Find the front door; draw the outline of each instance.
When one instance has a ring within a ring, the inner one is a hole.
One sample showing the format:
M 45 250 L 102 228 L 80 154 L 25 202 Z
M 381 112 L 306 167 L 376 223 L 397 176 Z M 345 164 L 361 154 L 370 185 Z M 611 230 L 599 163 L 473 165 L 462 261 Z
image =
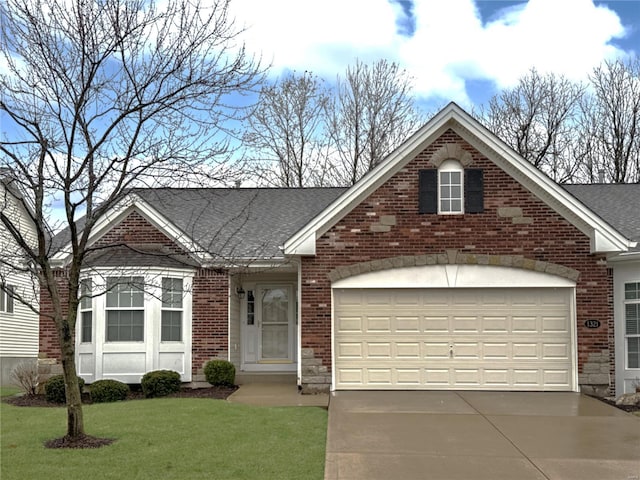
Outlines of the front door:
M 292 365 L 294 361 L 295 331 L 295 300 L 292 285 L 257 285 L 248 298 L 247 318 L 245 324 L 244 365 L 249 367 L 254 366 L 263 366 L 257 369 L 269 369 L 269 365 L 279 368 L 287 364 Z

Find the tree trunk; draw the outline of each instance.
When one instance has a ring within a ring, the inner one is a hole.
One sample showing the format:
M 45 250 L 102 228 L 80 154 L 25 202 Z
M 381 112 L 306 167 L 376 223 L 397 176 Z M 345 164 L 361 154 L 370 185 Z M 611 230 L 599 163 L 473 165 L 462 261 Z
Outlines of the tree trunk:
M 71 439 L 76 439 L 85 435 L 83 417 L 82 403 L 75 362 L 74 360 L 75 352 L 73 335 L 66 329 L 63 334 L 61 331 L 60 339 L 62 356 L 63 373 L 65 384 L 67 411 L 67 431 L 66 436 Z

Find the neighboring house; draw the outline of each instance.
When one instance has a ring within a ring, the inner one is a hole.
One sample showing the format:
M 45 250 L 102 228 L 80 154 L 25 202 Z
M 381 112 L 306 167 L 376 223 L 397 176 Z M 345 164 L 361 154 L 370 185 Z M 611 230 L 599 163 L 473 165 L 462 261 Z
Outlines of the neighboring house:
M 595 186 L 612 197 L 601 209 L 594 202 L 605 197 L 590 186 L 561 187 L 541 173 L 457 106 L 451 103 L 354 186 L 347 189 L 135 189 L 99 223 L 90 242 L 97 248 L 83 271 L 84 291 L 94 296 L 82 303 L 77 335 L 78 373 L 88 382 L 107 377 L 134 383 L 147 371 L 164 368 L 179 371 L 184 381 L 201 381 L 204 362 L 219 357 L 233 361 L 239 373 L 265 374 L 291 372 L 304 392 L 338 389 L 437 389 L 586 391 L 598 394 L 629 389 L 638 370 L 638 314 L 640 307 L 640 252 L 637 247 L 640 186 Z M 41 318 L 40 352 L 52 363 L 58 356 L 56 335 L 49 319 Z M 56 258 L 63 269 L 69 250 L 62 248 Z M 63 247 L 67 243 L 63 233 L 56 239 Z
M 7 385 L 13 383 L 10 377 L 12 369 L 18 364 L 24 361 L 36 362 L 38 355 L 39 316 L 33 309 L 21 302 L 20 297 L 37 310 L 38 304 L 38 284 L 30 275 L 22 270 L 26 267 L 25 258 L 18 244 L 0 220 L 0 385 Z M 0 170 L 0 213 L 8 218 L 28 241 L 35 242 L 35 231 L 28 212 L 29 204 L 16 186 Z

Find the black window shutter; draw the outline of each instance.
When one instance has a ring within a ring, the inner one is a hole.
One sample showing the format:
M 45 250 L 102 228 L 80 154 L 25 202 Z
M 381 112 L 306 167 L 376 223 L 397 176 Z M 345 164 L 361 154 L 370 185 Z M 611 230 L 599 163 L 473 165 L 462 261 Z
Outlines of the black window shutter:
M 438 196 L 437 193 L 438 189 L 437 174 L 437 170 L 419 170 L 419 213 L 423 214 L 428 213 L 438 213 L 437 203 Z
M 467 169 L 464 171 L 465 177 L 465 213 L 481 213 L 484 211 L 483 192 L 483 171 L 480 169 Z

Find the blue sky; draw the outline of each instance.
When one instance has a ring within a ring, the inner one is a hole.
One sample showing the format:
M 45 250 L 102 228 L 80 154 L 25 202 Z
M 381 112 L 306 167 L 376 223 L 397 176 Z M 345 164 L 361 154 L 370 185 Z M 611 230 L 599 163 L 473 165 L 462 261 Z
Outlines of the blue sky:
M 640 0 L 593 1 L 589 0 L 540 0 L 518 1 L 480 0 L 326 0 L 320 2 L 297 0 L 233 0 L 231 10 L 239 25 L 247 28 L 244 38 L 249 49 L 272 64 L 271 74 L 274 78 L 288 70 L 309 70 L 330 81 L 357 57 L 367 62 L 382 58 L 398 62 L 413 76 L 415 92 L 425 107 L 435 108 L 453 100 L 466 108 L 483 103 L 500 89 L 511 86 L 533 66 L 541 72 L 554 72 L 575 80 L 585 80 L 591 70 L 605 59 L 624 58 L 640 51 Z

